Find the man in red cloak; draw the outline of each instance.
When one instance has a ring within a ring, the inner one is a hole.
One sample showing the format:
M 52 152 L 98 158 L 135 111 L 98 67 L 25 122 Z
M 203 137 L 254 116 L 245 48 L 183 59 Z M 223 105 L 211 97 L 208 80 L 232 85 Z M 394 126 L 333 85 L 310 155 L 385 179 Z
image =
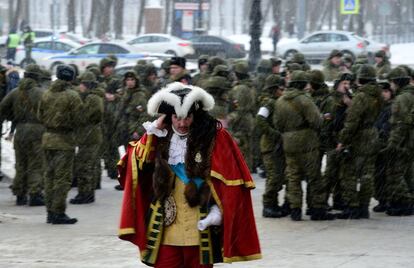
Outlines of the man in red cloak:
M 172 83 L 152 96 L 148 103 L 148 113 L 152 115 L 162 114 L 156 121 L 144 123 L 146 133 L 138 142 L 130 142 L 126 154 L 119 162 L 119 180 L 124 189 L 119 234 L 120 238 L 131 242 L 139 247 L 141 259 L 147 265 L 161 268 L 188 267 L 212 267 L 214 263 L 256 260 L 262 257 L 254 218 L 250 190 L 255 187 L 248 168 L 234 140 L 216 119 L 212 118 L 207 112 L 214 107 L 214 98 L 203 89 L 178 83 Z

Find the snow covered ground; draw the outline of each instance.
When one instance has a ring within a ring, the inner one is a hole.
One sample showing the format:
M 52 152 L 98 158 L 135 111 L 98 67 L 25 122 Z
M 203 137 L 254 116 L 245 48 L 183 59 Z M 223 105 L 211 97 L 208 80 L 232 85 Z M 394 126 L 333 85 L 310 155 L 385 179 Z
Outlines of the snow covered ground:
M 96 192 L 96 203 L 84 205 L 68 205 L 67 214 L 78 218 L 79 222 L 71 226 L 59 226 L 46 224 L 45 207 L 14 206 L 15 198 L 8 187 L 10 180 L 0 181 L 0 267 L 15 268 L 119 268 L 148 267 L 139 262 L 137 248 L 130 243 L 117 239 L 117 230 L 122 193 L 114 190 L 115 181 L 104 176 L 102 180 L 102 189 Z M 261 202 L 266 181 L 255 176 L 256 188 L 252 193 L 256 222 L 261 244 L 263 259 L 251 262 L 215 265 L 215 267 L 243 268 L 308 267 L 329 268 L 333 267 L 350 268 L 368 267 L 383 268 L 412 267 L 414 260 L 413 250 L 414 240 L 414 217 L 388 217 L 383 214 L 373 213 L 370 220 L 338 220 L 330 222 L 311 222 L 307 216 L 300 222 L 292 222 L 289 218 L 277 219 L 266 219 L 261 216 L 262 207 Z M 14 175 L 14 154 L 11 142 L 2 139 L 2 170 L 11 177 Z M 77 193 L 73 188 L 69 194 L 70 199 Z

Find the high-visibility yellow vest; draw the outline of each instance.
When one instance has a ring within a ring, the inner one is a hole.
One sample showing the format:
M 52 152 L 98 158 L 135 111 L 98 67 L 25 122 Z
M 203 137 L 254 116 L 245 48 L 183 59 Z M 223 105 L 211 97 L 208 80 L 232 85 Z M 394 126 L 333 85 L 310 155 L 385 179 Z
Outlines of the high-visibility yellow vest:
M 20 40 L 20 36 L 18 34 L 14 33 L 10 34 L 9 33 L 8 39 L 9 37 L 9 43 L 7 47 L 10 48 L 16 48 L 19 44 Z
M 27 32 L 23 34 L 22 39 L 24 43 L 24 44 L 33 43 L 35 39 L 35 33 L 31 31 L 32 32 Z

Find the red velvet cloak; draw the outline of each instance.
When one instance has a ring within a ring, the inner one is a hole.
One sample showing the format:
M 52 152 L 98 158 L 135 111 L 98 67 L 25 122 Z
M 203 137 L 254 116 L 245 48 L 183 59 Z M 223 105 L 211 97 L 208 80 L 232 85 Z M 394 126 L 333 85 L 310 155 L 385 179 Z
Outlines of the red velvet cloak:
M 218 129 L 211 161 L 211 178 L 207 180 L 213 196 L 223 215 L 222 232 L 223 262 L 228 262 L 253 260 L 261 258 L 261 254 L 252 205 L 250 190 L 255 187 L 251 175 L 238 147 L 228 132 L 223 129 Z M 144 163 L 150 163 L 154 161 L 156 145 L 156 137 L 152 135 L 145 135 L 137 142 L 133 142 L 129 144 L 126 155 L 118 163 L 120 184 L 124 187 L 124 194 L 123 198 L 119 231 L 120 239 L 130 241 L 139 247 L 140 251 L 145 250 L 147 241 L 145 217 L 152 199 L 152 172 L 144 170 Z

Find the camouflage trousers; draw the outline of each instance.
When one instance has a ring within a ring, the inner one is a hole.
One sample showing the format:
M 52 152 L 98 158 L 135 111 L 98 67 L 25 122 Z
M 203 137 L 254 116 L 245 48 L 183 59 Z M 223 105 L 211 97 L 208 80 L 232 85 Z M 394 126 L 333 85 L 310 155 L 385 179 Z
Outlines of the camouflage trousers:
M 78 183 L 78 190 L 80 194 L 89 194 L 93 193 L 95 189 L 98 182 L 96 180 L 98 171 L 97 170 L 100 166 L 100 144 L 93 144 L 89 145 L 80 145 L 78 152 L 75 157 L 75 175 L 77 179 Z
M 381 202 L 385 202 L 386 198 L 386 193 L 385 189 L 386 185 L 386 171 L 388 168 L 390 160 L 386 155 L 380 153 L 377 157 L 375 164 L 374 186 L 374 198 L 379 201 Z
M 45 150 L 44 154 L 45 154 L 46 165 L 45 166 L 45 198 L 47 210 L 54 213 L 64 213 L 66 209 L 66 201 L 67 195 L 71 187 L 72 178 L 73 170 L 74 154 L 74 150 Z
M 414 155 L 405 156 L 401 154 L 396 154 L 389 160 L 389 164 L 385 172 L 386 176 L 384 188 L 384 193 L 386 201 L 390 202 L 400 202 L 404 204 L 409 204 L 414 202 L 414 197 L 412 191 L 411 193 L 410 185 L 412 173 L 412 170 L 411 170 L 414 158 Z
M 267 207 L 271 207 L 278 206 L 278 194 L 282 189 L 285 182 L 285 177 L 284 173 L 286 164 L 284 155 L 282 150 L 282 152 L 271 151 L 271 152 L 262 153 L 262 158 L 265 169 L 267 175 L 266 180 L 265 190 L 263 196 L 263 205 Z
M 302 180 L 307 179 L 308 185 L 308 190 L 307 194 L 310 198 L 308 206 L 315 208 L 326 208 L 326 184 L 320 172 L 320 165 L 319 150 L 314 150 L 314 151 L 302 153 L 285 153 L 286 161 L 286 167 L 285 174 L 287 182 L 288 194 L 288 198 L 291 208 L 302 208 L 303 191 L 301 186 Z
M 15 166 L 16 174 L 12 186 L 13 192 L 16 196 L 35 195 L 41 194 L 43 189 L 43 150 L 41 147 L 41 140 L 36 140 L 28 141 L 24 139 L 19 139 L 17 134 L 14 141 L 15 159 Z
M 343 200 L 345 205 L 351 207 L 369 206 L 370 200 L 374 193 L 374 181 L 375 165 L 376 155 L 352 155 L 342 161 L 340 173 L 341 187 L 343 190 Z
M 329 150 L 326 154 L 327 157 L 326 162 L 326 167 L 324 175 L 323 175 L 327 184 L 327 192 L 326 190 L 327 195 L 326 200 L 328 201 L 329 197 L 332 192 L 333 196 L 333 200 L 334 204 L 342 202 L 342 193 L 343 191 L 341 187 L 340 165 L 341 165 L 341 155 L 334 150 Z
M 118 149 L 118 143 L 110 140 L 111 141 L 106 141 L 101 145 L 104 147 L 103 151 L 103 155 L 106 171 L 107 169 L 108 176 L 112 179 L 116 179 L 118 175 L 117 166 L 118 160 L 119 162 L 120 157 Z
M 239 143 L 238 145 L 243 156 L 250 171 L 252 172 L 253 170 L 253 159 L 251 141 L 251 136 L 247 135 L 243 135 L 238 138 Z

